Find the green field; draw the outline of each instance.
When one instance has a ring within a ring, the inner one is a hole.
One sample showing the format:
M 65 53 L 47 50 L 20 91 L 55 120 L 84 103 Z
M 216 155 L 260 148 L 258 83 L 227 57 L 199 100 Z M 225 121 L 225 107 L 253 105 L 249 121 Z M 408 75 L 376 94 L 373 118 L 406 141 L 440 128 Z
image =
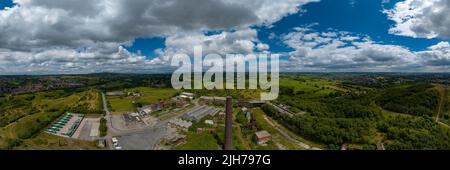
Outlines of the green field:
M 280 79 L 280 90 L 282 94 L 284 92 L 289 94 L 289 93 L 302 95 L 304 97 L 313 98 L 317 98 L 326 96 L 332 93 L 341 92 L 346 90 L 342 88 L 337 86 L 335 83 L 328 81 L 320 79 L 302 77 L 294 79 L 286 77 L 284 77 Z M 286 90 L 293 90 L 291 91 L 282 91 L 284 90 L 288 89 Z
M 137 104 L 144 105 L 153 104 L 151 103 L 156 103 L 161 100 L 168 99 L 179 93 L 179 91 L 169 88 L 155 88 L 143 87 L 139 87 L 137 88 L 125 89 L 124 92 L 138 92 L 143 94 L 143 96 L 108 96 L 107 99 L 110 104 L 112 108 L 111 107 L 113 113 L 120 113 L 127 112 L 136 111 L 136 108 Z
M 107 99 L 111 106 L 111 111 L 115 113 L 120 113 L 127 112 L 136 111 L 136 109 L 132 102 L 132 101 L 123 97 L 117 96 L 108 96 L 108 98 Z
M 98 147 L 97 146 L 97 142 L 95 141 L 85 141 L 74 139 L 65 138 L 45 133 L 40 133 L 34 137 L 30 139 L 24 140 L 21 145 L 15 148 L 15 149 L 20 150 L 94 150 L 103 149 Z
M 203 133 L 189 132 L 187 135 L 187 142 L 184 143 L 175 147 L 174 149 L 179 150 L 219 150 L 220 148 L 216 140 L 212 134 L 207 133 Z

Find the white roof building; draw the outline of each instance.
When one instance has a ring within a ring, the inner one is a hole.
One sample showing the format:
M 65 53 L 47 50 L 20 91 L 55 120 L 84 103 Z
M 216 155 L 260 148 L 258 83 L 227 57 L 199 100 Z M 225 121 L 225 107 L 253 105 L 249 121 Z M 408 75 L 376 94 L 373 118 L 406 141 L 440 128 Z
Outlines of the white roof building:
M 205 120 L 205 124 L 214 125 L 214 124 L 213 120 Z

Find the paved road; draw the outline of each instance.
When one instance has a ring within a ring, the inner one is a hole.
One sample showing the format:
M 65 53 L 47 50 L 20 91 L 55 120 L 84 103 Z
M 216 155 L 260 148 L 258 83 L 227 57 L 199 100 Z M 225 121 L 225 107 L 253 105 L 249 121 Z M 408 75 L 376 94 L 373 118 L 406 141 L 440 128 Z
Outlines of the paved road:
M 111 118 L 112 120 L 112 116 L 108 108 L 107 101 L 104 93 L 102 93 L 102 95 L 103 107 L 106 114 L 105 115 L 105 119 L 107 120 L 108 134 L 108 135 L 110 134 L 114 134 L 120 131 L 119 129 L 115 128 L 114 127 Z
M 106 97 L 104 93 L 102 93 L 102 98 L 103 108 L 105 112 L 105 117 L 107 124 L 107 135 L 104 137 L 102 138 L 106 140 L 107 144 L 110 148 L 111 149 L 113 149 L 113 147 L 111 139 L 116 133 L 117 135 L 118 130 L 113 127 L 111 119 L 112 119 L 111 114 L 108 108 Z

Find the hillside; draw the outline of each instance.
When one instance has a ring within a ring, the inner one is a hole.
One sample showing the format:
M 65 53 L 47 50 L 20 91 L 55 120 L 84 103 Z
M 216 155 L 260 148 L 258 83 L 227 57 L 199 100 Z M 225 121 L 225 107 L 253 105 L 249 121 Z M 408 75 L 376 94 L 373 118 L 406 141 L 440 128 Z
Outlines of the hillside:
M 391 111 L 400 113 L 404 113 L 416 116 L 429 116 L 431 117 L 437 114 L 438 105 L 440 98 L 439 92 L 435 89 L 433 85 L 429 84 L 416 84 L 412 85 L 408 85 L 390 88 L 386 90 L 376 99 L 376 103 L 384 109 Z

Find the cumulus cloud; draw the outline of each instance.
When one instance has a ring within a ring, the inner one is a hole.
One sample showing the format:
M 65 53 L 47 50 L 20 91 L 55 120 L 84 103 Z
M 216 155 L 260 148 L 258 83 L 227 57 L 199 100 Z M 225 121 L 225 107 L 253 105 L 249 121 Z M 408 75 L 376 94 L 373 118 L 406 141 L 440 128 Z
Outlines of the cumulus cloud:
M 384 44 L 380 42 L 375 42 L 368 36 L 339 31 L 329 32 L 318 32 L 308 28 L 296 28 L 294 32 L 287 34 L 283 37 L 284 43 L 295 50 L 286 54 L 291 57 L 284 63 L 288 71 L 320 71 L 324 70 L 345 71 L 446 71 L 440 69 L 450 67 L 450 44 L 447 42 L 442 42 L 432 46 L 424 51 L 412 51 L 402 46 L 396 45 Z
M 11 72 L 25 70 L 19 67 L 1 65 L 12 60 L 25 69 L 27 63 L 30 69 L 46 65 L 41 70 L 49 69 L 56 72 L 75 68 L 82 70 L 84 63 L 87 68 L 95 63 L 99 65 L 103 63 L 105 67 L 96 66 L 96 68 L 109 68 L 114 69 L 110 62 L 117 62 L 118 55 L 127 58 L 119 61 L 127 61 L 131 67 L 134 63 L 129 60 L 138 59 L 144 63 L 148 62 L 147 58 L 126 51 L 122 46 L 132 44 L 133 40 L 139 37 L 166 37 L 168 49 L 159 49 L 166 54 L 178 47 L 182 50 L 188 48 L 183 45 L 192 47 L 196 44 L 201 44 L 212 50 L 221 50 L 217 52 L 235 52 L 257 50 L 267 50 L 268 46 L 257 41 L 255 30 L 249 29 L 250 25 L 269 26 L 287 15 L 298 12 L 301 5 L 319 0 L 285 0 L 281 1 L 263 0 L 256 1 L 250 0 L 150 0 L 92 0 L 81 3 L 77 0 L 13 0 L 16 6 L 0 10 L 0 38 L 1 60 L 0 67 Z M 207 36 L 202 33 L 209 31 L 224 31 L 219 35 Z M 81 62 L 72 63 L 73 61 L 85 60 Z M 180 45 L 176 43 L 193 43 Z M 161 60 L 158 58 L 151 61 Z M 34 60 L 30 58 L 41 58 Z
M 395 22 L 395 26 L 388 31 L 393 34 L 401 35 L 405 36 L 427 38 L 450 38 L 450 1 L 446 0 L 405 0 L 397 3 L 393 9 L 386 10 L 384 11 L 388 16 L 389 19 Z
M 437 66 L 446 67 L 450 65 L 450 44 L 447 42 L 441 42 L 428 48 L 428 50 L 419 52 L 416 54 L 427 64 L 433 66 Z
M 152 69 L 160 67 L 159 59 L 148 60 L 145 56 L 136 55 L 119 46 L 120 47 L 105 50 L 103 46 L 101 51 L 93 48 L 81 50 L 76 50 L 68 48 L 52 49 L 46 50 L 39 52 L 27 52 L 13 51 L 6 49 L 0 49 L 0 65 L 7 68 L 1 73 L 8 74 L 22 73 L 31 74 L 57 74 L 80 73 L 87 73 L 107 71 L 134 72 L 151 71 Z
M 141 0 L 92 0 L 81 3 L 77 0 L 14 0 L 16 6 L 0 10 L 0 74 L 26 73 L 30 74 L 85 73 L 106 71 L 117 72 L 146 72 L 168 70 L 169 59 L 176 53 L 192 54 L 194 45 L 202 45 L 204 54 L 213 53 L 223 54 L 236 53 L 242 54 L 259 53 L 269 53 L 270 47 L 258 39 L 258 33 L 255 27 L 269 27 L 284 17 L 299 12 L 302 5 L 319 0 L 285 0 L 281 1 L 265 0 Z M 366 35 L 334 30 L 320 32 L 312 30 L 313 24 L 307 27 L 295 28 L 293 32 L 279 35 L 271 34 L 270 39 L 274 40 L 277 35 L 286 45 L 294 50 L 285 54 L 290 59 L 281 61 L 283 71 L 328 70 L 359 71 L 436 71 L 448 69 L 450 64 L 450 46 L 448 42 L 441 42 L 422 51 L 412 51 L 402 46 L 376 42 Z M 396 23 L 390 31 L 394 34 L 415 37 L 436 38 L 446 38 L 450 37 L 449 1 L 441 0 L 420 1 L 416 0 L 399 1 L 393 9 L 383 11 Z M 145 56 L 128 51 L 123 47 L 133 44 L 134 38 L 165 37 L 165 48 L 155 50 L 158 58 L 150 59 Z
M 268 45 L 260 42 L 257 37 L 257 30 L 248 28 L 231 32 L 222 32 L 218 34 L 206 35 L 201 33 L 185 34 L 176 35 L 167 37 L 165 44 L 167 48 L 158 50 L 159 55 L 162 56 L 162 60 L 168 60 L 176 53 L 184 53 L 189 55 L 193 55 L 194 46 L 201 46 L 203 51 L 204 55 L 212 53 L 219 54 L 223 56 L 227 54 L 248 54 L 253 53 L 257 51 L 263 51 L 268 49 L 270 47 Z
M 0 12 L 0 34 L 1 48 L 19 48 L 26 49 L 55 46 L 68 46 L 72 47 L 89 46 L 95 42 L 125 42 L 141 36 L 147 37 L 156 36 L 169 36 L 181 32 L 195 32 L 211 30 L 223 30 L 246 27 L 257 24 L 270 24 L 289 14 L 297 12 L 300 5 L 313 0 L 288 0 L 277 2 L 269 0 L 254 1 L 240 0 L 229 1 L 213 0 L 196 0 L 192 1 L 180 0 L 93 0 L 80 3 L 76 0 L 14 0 L 18 5 Z

